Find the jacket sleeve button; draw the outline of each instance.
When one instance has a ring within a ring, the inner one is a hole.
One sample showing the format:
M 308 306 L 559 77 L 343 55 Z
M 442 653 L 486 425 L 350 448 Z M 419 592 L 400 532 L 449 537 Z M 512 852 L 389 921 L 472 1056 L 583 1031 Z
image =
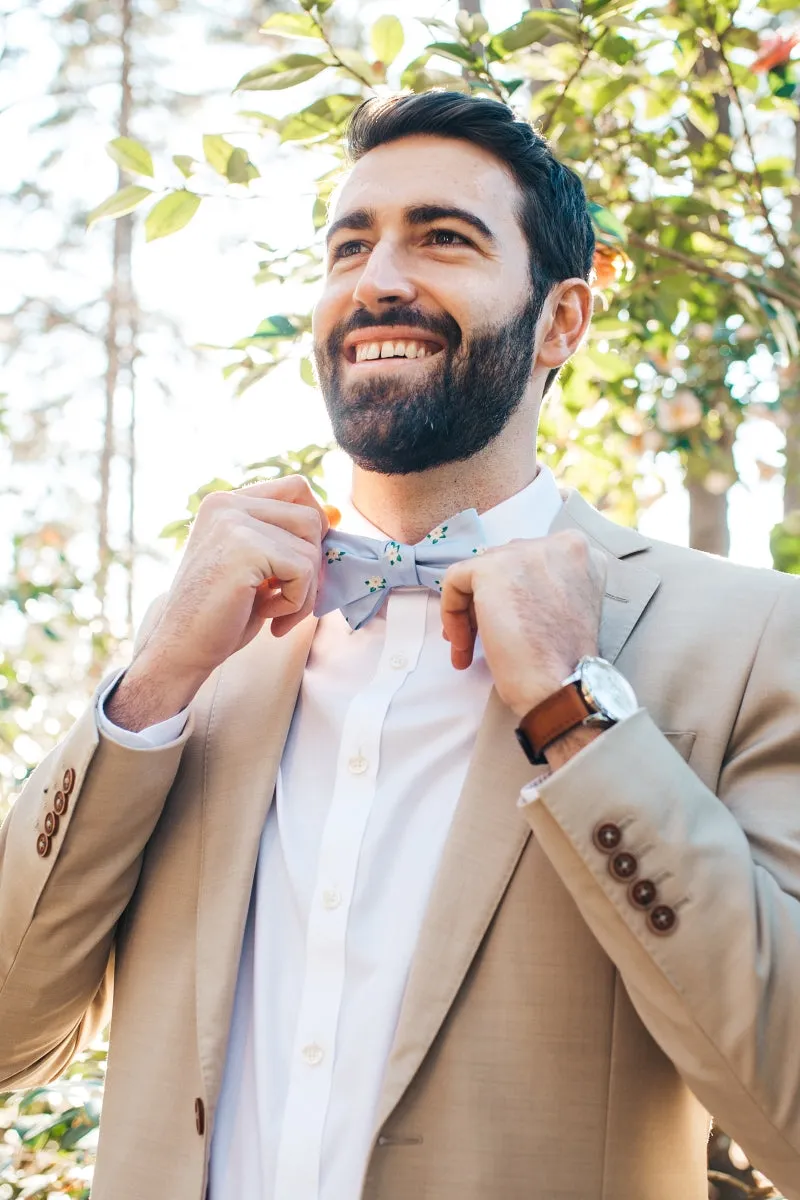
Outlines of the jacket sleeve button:
M 609 860 L 608 867 L 610 873 L 616 880 L 627 882 L 635 877 L 638 867 L 638 863 L 636 858 L 633 854 L 624 851 L 617 854 Z
M 71 793 L 74 787 L 76 775 L 74 769 L 70 767 L 65 770 L 63 778 L 63 791 L 68 795 Z
M 649 912 L 647 920 L 649 926 L 652 932 L 661 935 L 666 935 L 671 934 L 675 930 L 678 920 L 677 915 L 671 907 L 666 905 L 658 905 Z
M 649 879 L 641 879 L 632 883 L 629 889 L 629 897 L 632 904 L 636 907 L 642 909 L 648 909 L 654 902 L 657 895 L 657 889 L 655 884 Z
M 48 811 L 44 819 L 44 832 L 49 837 L 53 837 L 57 833 L 59 824 L 59 816 L 53 812 Z
M 597 849 L 604 853 L 610 854 L 621 844 L 622 838 L 622 833 L 620 829 L 616 824 L 609 822 L 603 822 L 598 825 L 595 830 L 593 836 L 593 840 Z
M 56 815 L 60 817 L 66 814 L 68 807 L 68 797 L 61 791 L 57 791 L 53 803 L 53 808 Z
M 37 839 L 36 846 L 37 852 L 43 859 L 49 855 L 51 847 L 51 838 L 45 833 L 40 833 Z
M 196 1128 L 198 1134 L 202 1136 L 205 1130 L 205 1118 L 204 1103 L 201 1098 L 196 1098 L 194 1103 Z

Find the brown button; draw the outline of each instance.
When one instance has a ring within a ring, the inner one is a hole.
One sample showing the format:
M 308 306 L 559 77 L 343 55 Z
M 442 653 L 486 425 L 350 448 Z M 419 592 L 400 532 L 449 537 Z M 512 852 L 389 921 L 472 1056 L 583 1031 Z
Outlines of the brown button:
M 201 1098 L 196 1098 L 194 1106 L 195 1110 L 195 1118 L 197 1133 L 202 1136 L 204 1134 L 205 1126 L 205 1118 L 204 1103 Z
M 44 828 L 45 834 L 49 837 L 55 836 L 58 830 L 59 824 L 59 816 L 53 812 L 47 812 L 44 821 Z
M 666 935 L 673 932 L 677 924 L 677 915 L 673 909 L 666 905 L 658 905 L 649 912 L 647 919 L 648 924 L 652 932 L 661 935 Z
M 63 791 L 68 795 L 72 792 L 75 782 L 75 771 L 71 768 L 67 768 L 64 773 L 63 780 Z
M 611 853 L 621 844 L 622 838 L 622 832 L 616 824 L 606 822 L 598 825 L 594 832 L 593 838 L 595 846 L 603 853 Z
M 36 844 L 37 852 L 43 859 L 49 855 L 51 847 L 51 838 L 44 833 L 42 833 L 38 836 Z
M 609 860 L 608 868 L 611 875 L 618 880 L 623 881 L 627 881 L 634 878 L 638 868 L 638 864 L 637 860 L 633 854 L 622 851 Z
M 62 792 L 57 790 L 53 804 L 54 811 L 57 816 L 62 816 L 66 814 L 68 807 L 68 797 Z
M 655 884 L 649 879 L 641 879 L 632 883 L 629 889 L 629 897 L 632 904 L 637 907 L 643 909 L 649 908 L 655 901 L 657 894 L 657 889 Z

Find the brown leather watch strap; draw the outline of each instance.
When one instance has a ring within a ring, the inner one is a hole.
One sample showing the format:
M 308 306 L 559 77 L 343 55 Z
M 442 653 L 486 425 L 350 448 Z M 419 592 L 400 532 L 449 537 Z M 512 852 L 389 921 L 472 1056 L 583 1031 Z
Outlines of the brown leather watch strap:
M 577 683 L 569 683 L 548 697 L 528 713 L 521 721 L 517 731 L 518 740 L 530 761 L 536 764 L 544 763 L 544 749 L 564 734 L 583 723 L 594 711 L 586 702 Z

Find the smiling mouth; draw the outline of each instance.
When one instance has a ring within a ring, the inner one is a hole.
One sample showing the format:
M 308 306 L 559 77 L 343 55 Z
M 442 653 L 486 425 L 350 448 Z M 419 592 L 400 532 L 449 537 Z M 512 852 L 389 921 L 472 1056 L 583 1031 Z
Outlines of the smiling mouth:
M 362 340 L 345 347 L 344 352 L 347 361 L 354 364 L 395 359 L 414 360 L 434 356 L 442 352 L 444 348 L 440 342 L 423 339 L 402 338 L 398 339 Z

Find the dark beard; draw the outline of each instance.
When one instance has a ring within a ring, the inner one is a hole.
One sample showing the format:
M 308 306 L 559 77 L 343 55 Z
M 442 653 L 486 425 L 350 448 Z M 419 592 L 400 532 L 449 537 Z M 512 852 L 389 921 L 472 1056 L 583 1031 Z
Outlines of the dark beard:
M 501 325 L 478 330 L 463 350 L 460 329 L 450 316 L 432 317 L 413 308 L 395 307 L 376 317 L 362 309 L 336 327 L 324 345 L 314 347 L 318 374 L 336 442 L 360 468 L 387 475 L 405 475 L 472 458 L 501 433 L 521 401 L 532 370 L 535 328 L 542 308 L 541 298 L 533 296 L 525 306 Z M 410 383 L 397 376 L 372 377 L 343 391 L 341 382 L 342 348 L 345 337 L 354 330 L 378 326 L 414 326 L 445 339 L 445 348 L 436 357 L 424 381 Z

